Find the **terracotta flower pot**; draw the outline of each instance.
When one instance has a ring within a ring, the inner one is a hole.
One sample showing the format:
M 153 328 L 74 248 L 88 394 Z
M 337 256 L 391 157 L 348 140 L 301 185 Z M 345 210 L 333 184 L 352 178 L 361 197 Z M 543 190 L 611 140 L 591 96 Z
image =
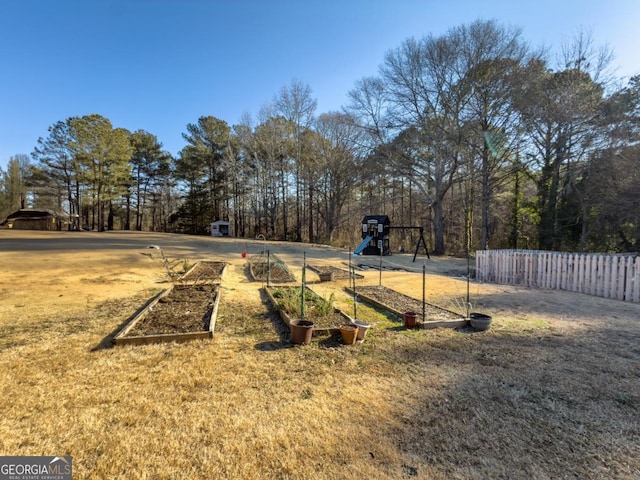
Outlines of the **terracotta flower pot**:
M 292 320 L 290 323 L 290 335 L 292 344 L 302 345 L 306 345 L 310 344 L 313 332 L 314 323 L 310 321 L 302 320 Z
M 352 324 L 345 324 L 340 327 L 340 331 L 342 338 L 343 344 L 348 345 L 352 345 L 356 343 L 358 332 L 358 327 Z
M 418 326 L 418 314 L 414 312 L 404 312 L 403 317 L 405 327 L 409 329 L 412 329 Z

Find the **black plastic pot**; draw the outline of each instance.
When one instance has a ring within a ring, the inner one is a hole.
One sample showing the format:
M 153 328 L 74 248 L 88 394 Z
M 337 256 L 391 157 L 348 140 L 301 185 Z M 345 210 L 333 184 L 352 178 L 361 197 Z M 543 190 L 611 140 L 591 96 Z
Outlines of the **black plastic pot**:
M 492 317 L 488 315 L 480 313 L 470 313 L 470 323 L 473 328 L 479 331 L 484 331 L 489 329 L 492 321 Z

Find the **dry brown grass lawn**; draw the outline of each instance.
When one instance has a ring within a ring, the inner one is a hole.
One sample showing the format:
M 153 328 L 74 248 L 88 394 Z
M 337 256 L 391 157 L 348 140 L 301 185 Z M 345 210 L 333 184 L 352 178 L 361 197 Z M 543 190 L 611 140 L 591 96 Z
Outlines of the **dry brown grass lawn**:
M 493 315 L 494 322 L 489 332 L 466 334 L 450 330 L 404 331 L 400 322 L 360 305 L 358 316 L 374 324 L 362 346 L 338 347 L 318 340 L 308 347 L 291 347 L 283 340 L 281 324 L 262 302 L 258 283 L 249 282 L 241 252 L 257 253 L 264 246 L 238 241 L 136 233 L 75 234 L 0 231 L 0 263 L 3 273 L 0 296 L 0 455 L 73 455 L 74 478 L 391 479 L 407 478 L 454 479 L 640 478 L 640 306 L 581 295 L 472 284 L 474 308 Z M 159 244 L 174 258 L 229 261 L 214 340 L 106 349 L 110 336 L 152 295 L 167 286 L 167 277 L 157 257 L 149 258 L 146 244 Z M 426 262 L 428 300 L 452 307 L 464 305 L 465 281 L 437 273 L 463 270 L 461 263 L 436 259 Z M 303 249 L 314 264 L 337 264 L 347 257 L 333 249 L 287 244 L 268 244 L 299 276 Z M 420 298 L 422 276 L 416 273 L 384 272 L 382 284 Z M 349 312 L 353 302 L 339 290 L 346 282 L 314 284 L 319 293 L 337 291 L 339 306 Z M 367 272 L 363 283 L 378 284 L 378 272 Z M 401 256 L 388 258 L 388 262 L 407 262 Z

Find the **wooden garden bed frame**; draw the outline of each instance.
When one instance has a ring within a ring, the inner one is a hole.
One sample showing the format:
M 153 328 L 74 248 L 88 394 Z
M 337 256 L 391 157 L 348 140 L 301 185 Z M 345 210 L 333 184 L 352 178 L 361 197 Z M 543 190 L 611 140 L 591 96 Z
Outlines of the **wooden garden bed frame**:
M 340 333 L 340 327 L 320 328 L 314 326 L 312 330 L 312 336 L 319 336 L 336 335 Z M 291 317 L 288 313 L 282 310 L 277 310 L 280 316 L 287 326 L 290 326 L 291 321 L 296 319 Z M 270 290 L 274 287 L 263 287 L 263 291 L 265 292 L 275 310 L 277 303 Z M 342 311 L 334 307 L 334 312 L 339 314 L 344 318 L 345 322 L 354 325 L 356 325 L 353 319 L 348 315 Z M 274 288 L 290 287 L 288 288 L 296 288 L 296 286 L 281 285 Z M 319 295 L 307 286 L 306 288 L 316 295 Z
M 348 269 L 332 266 L 308 265 L 307 268 L 308 269 L 319 275 L 321 281 L 331 281 L 335 279 L 336 273 L 341 273 L 342 275 L 341 279 L 348 279 L 351 274 Z M 362 275 L 353 273 L 354 277 L 358 279 L 364 278 Z
M 154 334 L 134 336 L 127 336 L 128 332 L 132 330 L 137 323 L 143 319 L 160 300 L 170 294 L 176 286 L 172 286 L 158 295 L 133 317 L 118 334 L 114 337 L 113 341 L 115 345 L 137 345 L 170 342 L 181 342 L 202 339 L 208 339 L 213 338 L 222 288 L 218 288 L 212 308 L 205 314 L 209 316 L 209 329 L 201 331 L 194 332 L 159 334 Z
M 458 320 L 446 320 L 424 321 L 426 322 L 419 321 L 418 324 L 422 329 L 449 328 L 461 328 L 469 325 L 469 320 L 460 314 L 436 305 L 428 304 L 430 308 L 435 308 L 461 318 Z M 366 295 L 360 293 L 356 291 L 358 299 L 365 302 L 387 311 L 403 319 L 403 313 Z M 347 287 L 345 289 L 349 294 L 353 295 L 353 289 Z

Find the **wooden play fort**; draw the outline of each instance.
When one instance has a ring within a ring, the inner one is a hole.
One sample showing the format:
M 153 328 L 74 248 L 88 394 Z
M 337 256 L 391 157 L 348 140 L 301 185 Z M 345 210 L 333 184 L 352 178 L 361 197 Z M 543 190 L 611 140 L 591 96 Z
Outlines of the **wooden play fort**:
M 415 262 L 418 251 L 422 245 L 428 258 L 430 258 L 424 237 L 424 227 L 418 226 L 392 226 L 388 215 L 366 215 L 362 221 L 362 243 L 353 251 L 357 255 L 369 255 L 384 256 L 391 255 L 390 242 L 390 233 L 392 229 L 419 229 L 419 238 L 416 244 L 413 260 Z

